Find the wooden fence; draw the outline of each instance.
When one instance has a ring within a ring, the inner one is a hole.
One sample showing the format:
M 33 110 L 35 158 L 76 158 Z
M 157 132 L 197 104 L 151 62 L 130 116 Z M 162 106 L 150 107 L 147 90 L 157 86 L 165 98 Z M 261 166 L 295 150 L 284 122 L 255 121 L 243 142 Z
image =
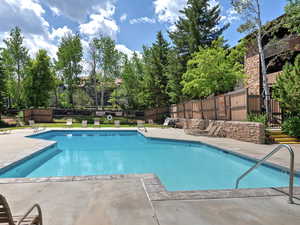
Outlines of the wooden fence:
M 27 124 L 29 120 L 34 120 L 36 122 L 40 123 L 44 123 L 53 122 L 53 110 L 51 109 L 31 109 L 27 110 L 24 110 L 24 120 Z
M 187 102 L 179 104 L 173 105 L 170 108 L 170 113 L 172 118 L 200 119 L 219 120 L 235 120 L 237 121 L 246 120 L 249 111 L 253 111 L 253 109 L 258 109 L 259 101 L 259 97 L 253 97 L 249 98 L 247 89 L 243 89 L 236 91 L 224 94 L 225 95 L 212 96 L 202 100 L 194 100 Z M 251 102 L 249 101 L 251 98 Z
M 257 114 L 262 112 L 262 101 L 261 96 L 257 95 L 248 95 L 248 89 L 242 89 L 237 91 L 231 92 L 221 95 L 208 97 L 208 98 L 200 100 L 193 100 L 186 102 L 178 104 L 171 105 L 169 109 L 169 113 L 172 118 L 199 119 L 218 120 L 239 121 L 243 121 L 247 120 L 248 114 L 253 113 Z M 155 121 L 164 117 L 167 113 L 168 108 L 156 108 L 156 109 L 145 110 L 145 119 L 151 119 Z M 281 110 L 278 102 L 272 99 L 271 104 L 272 115 L 273 119 L 280 120 L 281 118 Z
M 155 122 L 163 122 L 165 118 L 169 116 L 169 107 L 159 107 L 161 108 L 156 108 L 145 110 L 144 115 L 145 119 L 147 120 L 151 120 Z

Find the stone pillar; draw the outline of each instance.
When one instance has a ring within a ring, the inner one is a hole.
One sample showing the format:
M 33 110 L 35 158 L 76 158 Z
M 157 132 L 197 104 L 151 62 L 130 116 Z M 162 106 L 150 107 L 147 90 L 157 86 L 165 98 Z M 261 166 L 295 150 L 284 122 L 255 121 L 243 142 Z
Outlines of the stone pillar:
M 248 90 L 249 95 L 260 95 L 260 60 L 259 55 L 255 55 L 247 58 L 245 56 L 245 72 L 247 77 L 246 78 L 246 82 L 245 87 L 249 89 Z

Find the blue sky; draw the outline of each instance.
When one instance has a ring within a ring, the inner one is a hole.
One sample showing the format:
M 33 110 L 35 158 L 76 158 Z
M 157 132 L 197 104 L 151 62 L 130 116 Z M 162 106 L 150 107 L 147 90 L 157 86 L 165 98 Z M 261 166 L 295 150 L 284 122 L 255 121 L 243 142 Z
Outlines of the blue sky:
M 112 37 L 116 42 L 119 50 L 130 55 L 134 51 L 141 51 L 143 45 L 150 45 L 155 39 L 156 33 L 161 30 L 166 34 L 167 31 L 174 28 L 173 24 L 175 23 L 179 15 L 179 10 L 185 6 L 187 0 L 0 0 L 0 47 L 3 46 L 3 38 L 7 37 L 11 28 L 18 25 L 23 31 L 25 38 L 25 44 L 29 48 L 32 56 L 40 48 L 46 49 L 52 57 L 55 57 L 60 38 L 68 32 L 76 33 L 77 31 L 82 36 L 84 49 L 87 50 L 88 46 L 88 41 L 101 33 Z M 241 22 L 240 17 L 231 9 L 230 0 L 211 0 L 212 5 L 220 3 L 222 11 L 222 19 L 223 23 L 230 22 L 232 26 L 223 34 L 230 45 L 234 45 L 245 34 L 239 34 L 236 30 Z M 286 0 L 261 0 L 262 4 L 262 8 L 263 22 L 269 21 L 283 14 Z

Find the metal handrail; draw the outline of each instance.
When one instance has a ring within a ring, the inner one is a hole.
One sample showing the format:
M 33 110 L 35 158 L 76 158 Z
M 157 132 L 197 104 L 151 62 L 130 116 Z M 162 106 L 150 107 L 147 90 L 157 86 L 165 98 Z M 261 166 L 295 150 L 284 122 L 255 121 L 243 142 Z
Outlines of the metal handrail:
M 285 148 L 289 151 L 290 155 L 290 169 L 289 188 L 289 203 L 293 204 L 293 192 L 294 174 L 294 152 L 290 146 L 286 144 L 279 144 L 275 149 L 260 160 L 252 167 L 244 173 L 236 180 L 236 184 L 235 188 L 237 189 L 241 180 L 247 175 L 262 164 L 264 162 L 268 159 L 273 155 L 283 148 Z

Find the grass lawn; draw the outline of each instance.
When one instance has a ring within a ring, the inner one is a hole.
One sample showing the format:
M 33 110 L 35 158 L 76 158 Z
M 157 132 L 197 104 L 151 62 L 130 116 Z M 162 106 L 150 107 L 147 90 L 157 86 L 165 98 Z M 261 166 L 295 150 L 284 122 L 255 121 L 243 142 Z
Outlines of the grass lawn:
M 57 123 L 37 123 L 36 125 L 41 127 L 54 128 L 68 128 L 65 123 L 59 123 L 55 122 Z M 98 127 L 96 125 L 96 127 L 92 124 L 88 124 L 88 128 L 104 128 L 115 127 L 115 125 L 113 124 L 102 124 Z M 14 127 L 0 128 L 0 130 L 12 130 L 19 129 L 30 128 L 30 126 L 25 126 L 21 127 Z M 135 124 L 121 124 L 120 127 L 122 128 L 137 127 L 137 125 Z M 145 124 L 145 127 L 161 127 L 161 125 L 157 124 Z M 80 123 L 73 123 L 73 128 L 82 128 L 82 124 Z

